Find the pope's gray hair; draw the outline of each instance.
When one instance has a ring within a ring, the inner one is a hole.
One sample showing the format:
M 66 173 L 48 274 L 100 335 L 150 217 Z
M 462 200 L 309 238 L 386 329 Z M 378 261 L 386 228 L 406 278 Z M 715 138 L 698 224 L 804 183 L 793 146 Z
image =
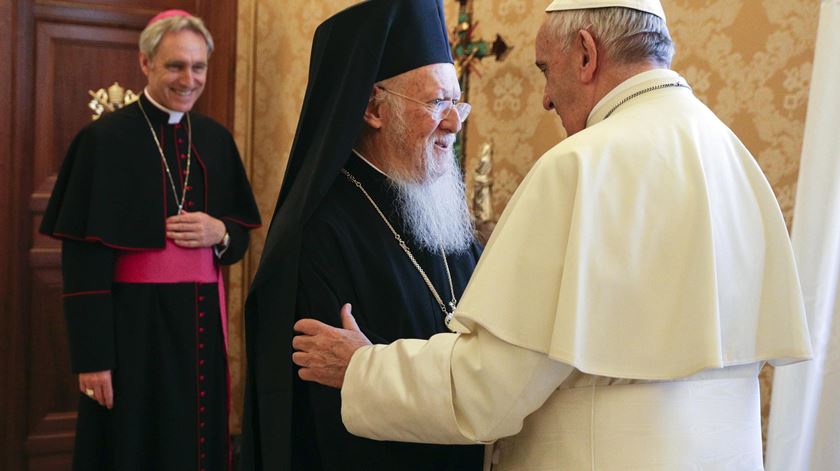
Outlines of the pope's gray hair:
M 546 21 L 546 27 L 555 40 L 562 41 L 565 49 L 569 49 L 579 30 L 588 30 L 606 51 L 607 56 L 611 61 L 622 64 L 630 64 L 648 60 L 652 60 L 663 66 L 669 67 L 675 51 L 674 45 L 664 20 L 653 14 L 623 7 L 610 7 L 606 8 L 584 9 L 549 12 Z
M 214 49 L 213 37 L 200 18 L 192 16 L 172 16 L 155 22 L 145 28 L 140 35 L 139 42 L 139 46 L 140 52 L 148 58 L 152 58 L 156 52 L 162 37 L 168 32 L 179 32 L 185 30 L 189 30 L 204 37 L 207 45 L 208 58 Z

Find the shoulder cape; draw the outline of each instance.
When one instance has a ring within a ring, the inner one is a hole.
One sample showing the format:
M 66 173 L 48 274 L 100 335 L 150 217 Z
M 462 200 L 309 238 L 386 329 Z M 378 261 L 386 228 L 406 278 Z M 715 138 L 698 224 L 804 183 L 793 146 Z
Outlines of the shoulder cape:
M 41 232 L 54 237 L 96 241 L 118 249 L 135 250 L 163 248 L 165 238 L 165 195 L 169 190 L 166 175 L 155 143 L 136 103 L 103 117 L 85 127 L 73 140 L 60 170 L 40 228 Z M 260 226 L 260 216 L 235 144 L 229 132 L 212 119 L 192 113 L 193 152 L 205 169 L 208 214 L 250 228 Z
M 539 159 L 508 204 L 473 275 L 455 316 L 465 332 L 480 325 L 505 341 L 546 354 L 592 375 L 655 380 L 685 377 L 701 370 L 768 360 L 777 364 L 809 358 L 811 350 L 797 274 L 785 224 L 775 196 L 754 159 L 727 127 L 687 91 L 669 89 L 626 104 L 623 111 L 563 141 Z

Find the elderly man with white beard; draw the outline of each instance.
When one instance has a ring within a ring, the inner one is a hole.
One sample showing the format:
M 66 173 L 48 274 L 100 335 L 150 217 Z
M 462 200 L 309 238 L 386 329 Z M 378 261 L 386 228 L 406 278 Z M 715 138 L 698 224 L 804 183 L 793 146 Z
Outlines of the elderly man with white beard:
M 483 453 L 482 446 L 447 446 L 374 441 L 350 435 L 341 422 L 339 391 L 301 380 L 292 368 L 291 337 L 294 320 L 314 315 L 329 325 L 342 326 L 338 310 L 346 301 L 359 308 L 358 325 L 369 338 L 385 343 L 404 338 L 428 338 L 447 329 L 446 324 L 477 262 L 482 247 L 475 240 L 460 172 L 452 152 L 456 136 L 471 107 L 460 101 L 461 91 L 450 55 L 441 5 L 437 0 L 373 0 L 341 12 L 321 25 L 315 35 L 309 86 L 278 206 L 246 310 L 249 373 L 244 434 L 244 469 L 343 470 L 481 470 Z

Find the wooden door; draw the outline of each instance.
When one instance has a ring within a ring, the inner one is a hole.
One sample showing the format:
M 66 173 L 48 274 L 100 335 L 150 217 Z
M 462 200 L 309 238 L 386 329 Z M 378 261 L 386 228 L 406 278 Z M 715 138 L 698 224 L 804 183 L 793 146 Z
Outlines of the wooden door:
M 0 228 L 3 268 L 0 272 L 0 333 L 0 423 L 0 469 L 59 470 L 70 469 L 78 392 L 75 377 L 70 373 L 67 342 L 61 305 L 60 244 L 36 232 L 66 149 L 76 132 L 91 119 L 88 92 L 116 83 L 140 93 L 146 81 L 138 66 L 137 40 L 148 19 L 161 10 L 178 7 L 203 17 L 216 42 L 204 95 L 195 108 L 232 128 L 235 62 L 236 1 L 213 2 L 198 0 L 0 0 L 0 187 L 0 203 L 5 224 Z

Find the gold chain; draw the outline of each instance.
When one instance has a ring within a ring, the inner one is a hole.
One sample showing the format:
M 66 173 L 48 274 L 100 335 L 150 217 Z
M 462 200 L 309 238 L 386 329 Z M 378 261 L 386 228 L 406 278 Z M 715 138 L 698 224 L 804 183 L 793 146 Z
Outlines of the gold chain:
M 628 101 L 646 93 L 665 88 L 674 87 L 682 87 L 691 90 L 691 87 L 684 83 L 677 81 L 674 82 L 659 84 L 638 91 L 626 97 L 620 101 L 607 112 L 604 118 L 605 119 L 609 118 L 613 113 L 618 108 Z
M 447 274 L 452 299 L 449 304 L 450 310 L 447 309 L 445 304 L 425 272 L 416 260 L 409 248 L 407 244 L 400 235 L 394 228 L 376 203 L 364 188 L 360 181 L 355 178 L 350 172 L 345 169 L 340 170 L 350 182 L 358 188 L 375 209 L 391 232 L 402 249 L 420 274 L 439 306 L 445 317 L 444 320 L 448 328 L 452 319 L 457 303 L 450 271 L 444 250 L 441 246 L 441 254 Z
M 188 112 L 186 113 L 188 128 L 188 144 L 186 170 L 180 201 L 178 198 L 178 194 L 170 168 L 165 157 L 164 152 L 151 122 L 144 109 L 141 100 L 137 100 L 141 111 L 148 125 L 159 152 L 171 185 L 178 210 L 177 214 L 181 214 L 185 202 L 185 198 L 187 190 L 190 173 L 191 159 L 191 128 L 190 116 Z

